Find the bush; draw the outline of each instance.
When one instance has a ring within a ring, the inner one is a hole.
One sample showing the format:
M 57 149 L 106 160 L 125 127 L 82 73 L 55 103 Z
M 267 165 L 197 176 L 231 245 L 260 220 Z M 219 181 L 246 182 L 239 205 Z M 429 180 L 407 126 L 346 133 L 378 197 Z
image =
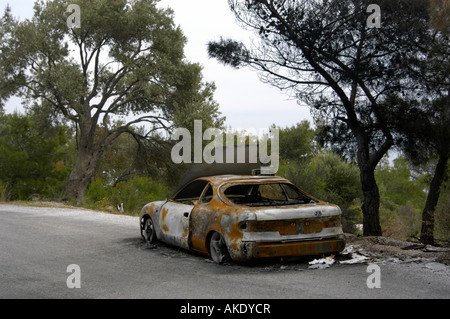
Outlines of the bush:
M 95 204 L 100 201 L 104 199 L 109 197 L 107 190 L 103 184 L 102 180 L 100 178 L 96 178 L 95 180 L 91 182 L 86 193 L 86 198 L 87 202 L 91 204 Z
M 342 220 L 341 218 L 343 230 L 345 233 L 360 234 L 361 232 L 357 229 L 356 229 L 355 225 L 364 223 L 363 222 L 363 215 L 361 207 L 361 205 L 352 205 L 347 208 L 342 209 Z
M 127 213 L 137 215 L 146 203 L 153 201 L 165 199 L 169 194 L 168 189 L 166 186 L 147 177 L 134 177 L 126 182 L 117 183 L 119 184 L 111 190 L 113 191 L 112 200 L 116 206 L 123 203 L 123 208 Z
M 1 179 L 0 182 L 0 202 L 6 202 L 8 199 L 8 183 L 4 182 Z
M 342 222 L 344 231 L 353 233 L 356 232 L 353 225 L 362 223 L 362 217 L 361 208 L 354 204 L 362 197 L 359 176 L 359 171 L 356 165 L 347 163 L 338 155 L 328 151 L 323 151 L 307 161 L 290 162 L 289 164 L 284 163 L 280 167 L 279 175 L 284 176 L 309 194 L 324 201 L 336 204 L 342 209 Z
M 0 117 L 0 175 L 5 183 L 10 186 L 7 196 L 14 200 L 28 200 L 32 197 L 51 199 L 58 199 L 61 195 L 64 188 L 66 179 L 71 170 L 70 164 L 66 161 L 67 154 L 71 151 L 70 144 L 66 137 L 68 127 L 50 125 L 42 126 L 37 119 L 29 115 L 14 113 Z
M 395 238 L 401 240 L 406 240 L 419 237 L 421 222 L 420 213 L 419 209 L 415 208 L 412 203 L 408 203 L 402 206 L 398 206 L 392 210 L 387 210 L 383 205 L 380 209 L 381 220 L 381 224 L 383 231 L 383 235 L 389 237 Z
M 408 239 L 412 237 L 419 237 L 421 222 L 421 212 L 425 204 L 426 196 L 424 189 L 427 186 L 423 182 L 421 177 L 417 178 L 413 178 L 408 162 L 404 158 L 400 157 L 393 161 L 394 165 L 390 165 L 386 159 L 382 161 L 376 171 L 376 177 L 381 199 L 380 210 L 380 221 L 383 231 L 383 235 L 402 240 Z
M 168 197 L 169 193 L 168 187 L 161 183 L 153 180 L 148 177 L 143 177 L 137 176 L 125 182 L 121 182 L 114 186 L 105 186 L 100 178 L 94 180 L 89 187 L 86 194 L 86 198 L 88 205 L 97 208 L 112 210 L 119 210 L 118 207 L 123 207 L 123 212 L 133 215 L 137 215 L 145 204 L 152 201 L 162 200 Z

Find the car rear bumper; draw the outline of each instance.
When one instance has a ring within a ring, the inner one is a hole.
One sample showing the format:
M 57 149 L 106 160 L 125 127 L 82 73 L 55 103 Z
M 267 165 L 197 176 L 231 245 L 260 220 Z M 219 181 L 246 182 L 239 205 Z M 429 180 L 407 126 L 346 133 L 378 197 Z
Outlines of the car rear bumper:
M 341 239 L 330 239 L 328 240 L 294 242 L 280 243 L 255 243 L 252 250 L 252 254 L 254 258 L 261 258 L 278 257 L 293 256 L 316 255 L 333 253 L 337 253 L 341 251 L 345 248 L 345 241 Z

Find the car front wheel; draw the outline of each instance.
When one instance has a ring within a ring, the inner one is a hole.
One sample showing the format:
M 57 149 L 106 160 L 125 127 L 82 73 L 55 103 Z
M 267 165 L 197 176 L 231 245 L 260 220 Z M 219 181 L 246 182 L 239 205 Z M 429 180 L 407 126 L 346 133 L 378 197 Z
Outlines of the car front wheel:
M 155 244 L 157 240 L 154 225 L 152 219 L 149 217 L 145 219 L 145 220 L 143 223 L 142 235 L 146 243 L 146 244 L 151 245 Z

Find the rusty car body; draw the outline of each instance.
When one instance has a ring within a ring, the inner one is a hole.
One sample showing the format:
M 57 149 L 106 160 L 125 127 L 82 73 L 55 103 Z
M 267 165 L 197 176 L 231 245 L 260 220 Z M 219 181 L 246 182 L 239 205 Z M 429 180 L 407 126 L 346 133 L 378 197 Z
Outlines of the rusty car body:
M 143 207 L 140 217 L 140 228 L 143 239 L 149 244 L 153 244 L 159 240 L 165 243 L 197 252 L 210 257 L 213 261 L 220 263 L 229 258 L 237 262 L 244 262 L 257 258 L 328 254 L 343 251 L 345 244 L 342 235 L 342 228 L 340 219 L 341 211 L 338 206 L 321 201 L 305 193 L 287 179 L 278 176 L 244 175 L 221 175 L 197 178 L 178 191 L 168 200 L 152 202 Z

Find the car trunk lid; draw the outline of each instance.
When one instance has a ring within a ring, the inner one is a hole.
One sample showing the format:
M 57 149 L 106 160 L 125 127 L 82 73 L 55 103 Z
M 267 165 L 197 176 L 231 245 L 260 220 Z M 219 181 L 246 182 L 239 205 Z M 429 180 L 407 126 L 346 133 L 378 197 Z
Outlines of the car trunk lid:
M 257 221 L 272 221 L 279 220 L 302 219 L 308 219 L 324 217 L 335 216 L 340 215 L 340 210 L 337 206 L 329 204 L 322 205 L 316 204 L 312 204 L 308 205 L 297 205 L 293 207 L 291 206 L 269 207 L 271 208 L 262 207 L 253 211 L 255 213 Z

